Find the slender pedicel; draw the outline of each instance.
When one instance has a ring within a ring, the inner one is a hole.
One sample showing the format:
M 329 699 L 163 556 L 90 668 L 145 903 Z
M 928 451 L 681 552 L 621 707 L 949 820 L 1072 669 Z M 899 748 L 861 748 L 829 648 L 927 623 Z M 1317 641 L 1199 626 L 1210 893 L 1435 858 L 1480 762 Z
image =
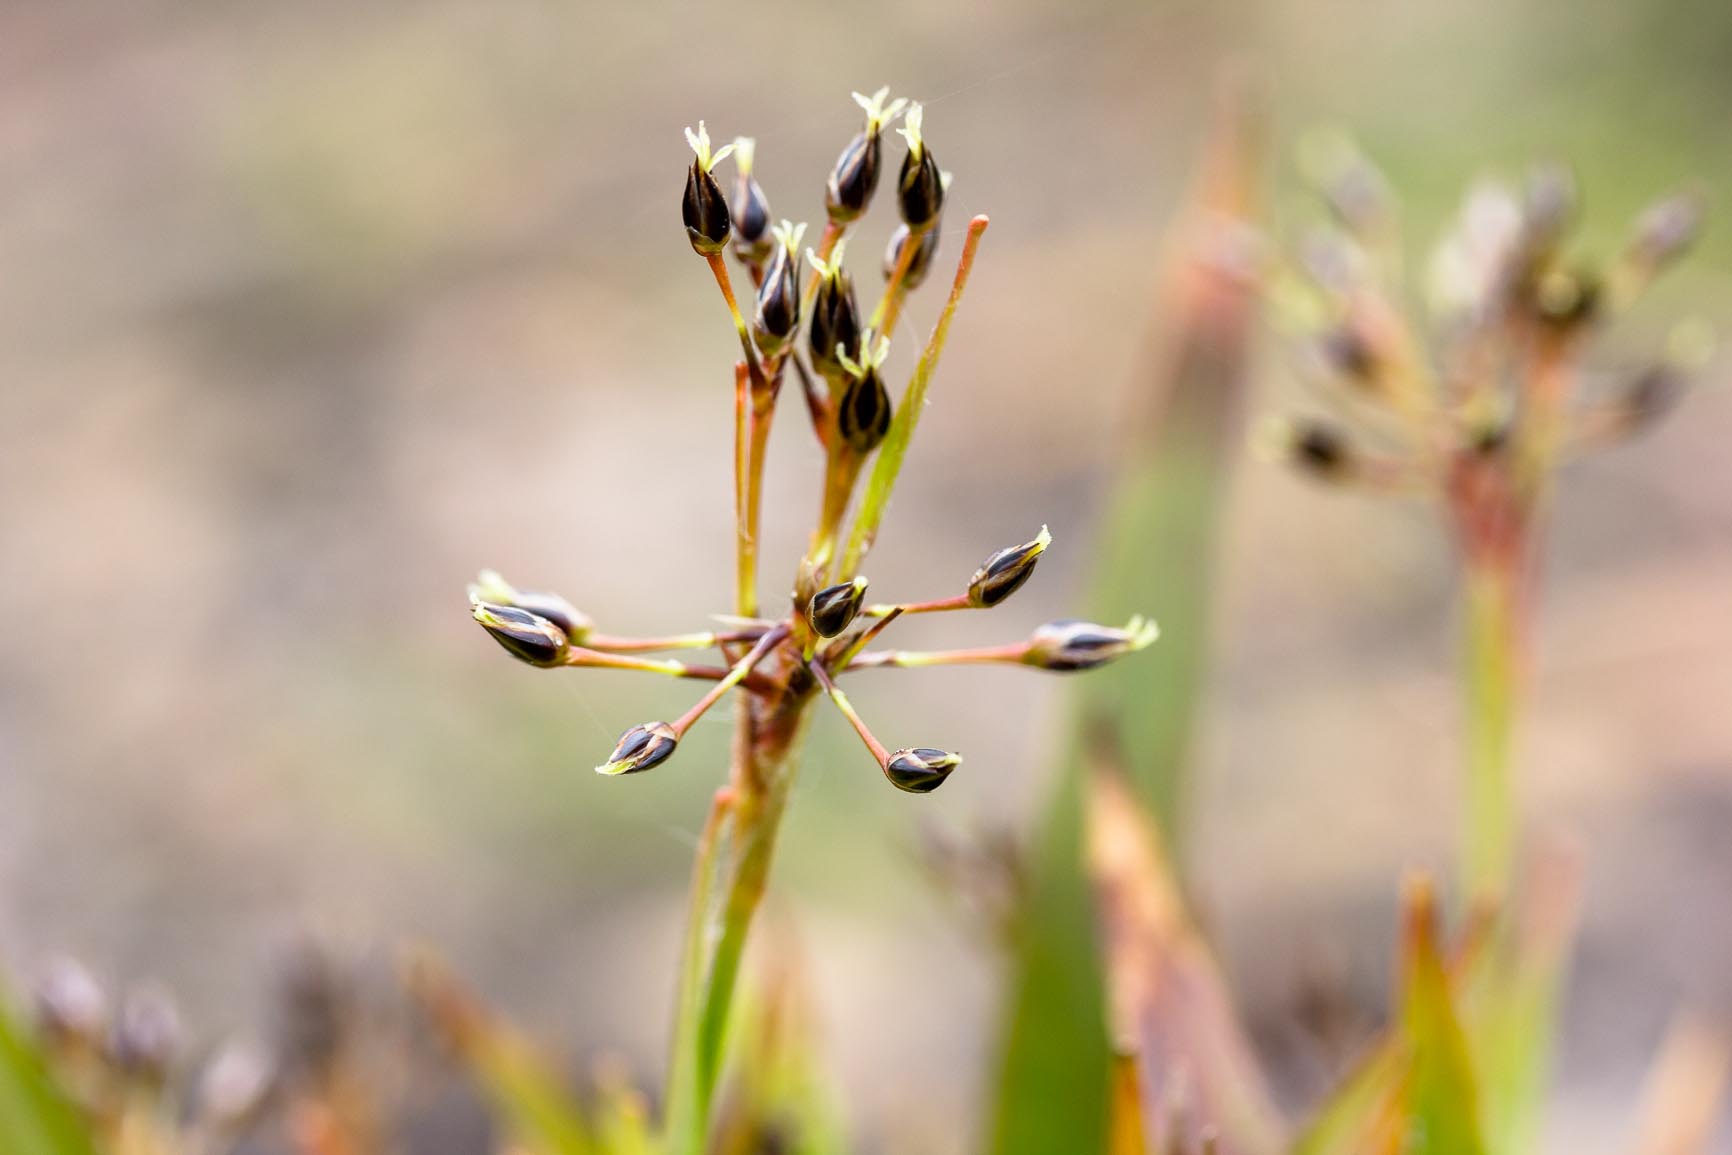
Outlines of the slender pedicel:
M 878 740 L 854 708 L 846 694 L 837 687 L 822 662 L 810 661 L 807 665 L 832 701 L 856 731 L 889 781 L 899 789 L 913 793 L 926 793 L 936 789 L 962 760 L 960 755 L 932 748 L 907 748 L 891 752 Z

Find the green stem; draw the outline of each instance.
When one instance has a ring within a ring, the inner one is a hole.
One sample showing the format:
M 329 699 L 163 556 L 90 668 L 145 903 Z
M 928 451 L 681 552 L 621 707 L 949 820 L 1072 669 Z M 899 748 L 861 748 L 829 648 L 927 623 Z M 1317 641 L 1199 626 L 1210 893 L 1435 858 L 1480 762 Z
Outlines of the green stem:
M 1508 559 L 1470 562 L 1467 575 L 1466 606 L 1467 648 L 1466 694 L 1468 745 L 1466 800 L 1463 821 L 1461 866 L 1463 893 L 1474 904 L 1501 902 L 1509 890 L 1516 836 L 1516 809 L 1511 767 L 1515 719 L 1521 691 L 1521 615 L 1519 566 Z

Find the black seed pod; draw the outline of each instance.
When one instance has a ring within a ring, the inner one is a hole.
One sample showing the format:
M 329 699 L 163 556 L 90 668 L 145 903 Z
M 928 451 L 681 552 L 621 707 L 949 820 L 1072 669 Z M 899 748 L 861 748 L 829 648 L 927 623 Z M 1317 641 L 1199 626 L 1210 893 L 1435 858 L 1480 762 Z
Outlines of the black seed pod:
M 739 258 L 755 265 L 763 263 L 770 255 L 772 240 L 771 233 L 772 217 L 767 198 L 753 173 L 754 143 L 749 137 L 737 141 L 735 151 L 736 177 L 733 188 L 732 219 L 734 249 Z
M 1039 535 L 1029 542 L 999 550 L 988 557 L 973 575 L 967 591 L 970 603 L 976 607 L 987 608 L 998 605 L 1015 593 L 1031 577 L 1039 557 L 1051 543 L 1051 535 L 1044 525 Z
M 926 145 L 921 134 L 923 116 L 920 104 L 912 104 L 906 116 L 904 128 L 897 130 L 907 139 L 909 147 L 901 168 L 898 183 L 899 209 L 903 220 L 912 231 L 933 227 L 942 211 L 944 198 L 944 180 L 931 149 Z
M 839 224 L 852 222 L 866 210 L 876 189 L 880 171 L 881 129 L 869 123 L 842 151 L 826 183 L 825 205 L 830 219 Z
M 1031 637 L 1028 654 L 1023 660 L 1027 664 L 1055 672 L 1072 672 L 1093 669 L 1117 658 L 1143 649 L 1159 637 L 1155 623 L 1136 617 L 1123 629 L 1074 620 L 1055 621 L 1039 627 Z
M 917 288 L 925 279 L 931 268 L 938 248 L 940 224 L 935 220 L 932 225 L 919 235 L 916 248 L 904 276 L 903 285 L 909 289 Z M 902 258 L 903 249 L 912 234 L 907 224 L 900 224 L 892 235 L 884 257 L 883 273 L 886 280 L 891 279 Z
M 482 602 L 472 605 L 472 615 L 502 647 L 520 660 L 537 667 L 554 667 L 563 664 L 569 649 L 569 639 L 565 632 L 549 620 L 525 609 Z
M 472 604 L 484 602 L 498 606 L 507 606 L 527 611 L 551 622 L 565 632 L 570 642 L 580 645 L 593 628 L 591 620 L 560 595 L 548 592 L 518 590 L 495 571 L 485 569 L 467 589 Z
M 798 327 L 800 316 L 800 285 L 798 273 L 798 244 L 803 225 L 797 229 L 786 227 L 778 231 L 769 264 L 765 270 L 757 297 L 753 329 L 758 347 L 765 355 L 774 355 L 784 348 Z
M 632 727 L 623 734 L 606 763 L 596 768 L 597 773 L 611 776 L 646 771 L 667 760 L 676 751 L 678 736 L 670 725 L 664 722 L 653 722 Z
M 1345 436 L 1334 426 L 1316 421 L 1304 421 L 1279 426 L 1280 455 L 1301 472 L 1320 479 L 1339 480 L 1351 472 L 1355 463 L 1355 455 Z
M 710 173 L 695 159 L 688 171 L 682 203 L 683 219 L 693 250 L 706 256 L 721 252 L 730 237 L 730 219 L 728 207 L 718 184 Z
M 842 369 L 835 353 L 837 348 L 852 349 L 859 347 L 860 317 L 851 277 L 841 268 L 841 246 L 837 247 L 829 263 L 818 268 L 819 277 L 808 322 L 808 349 L 814 369 L 827 377 L 835 376 Z
M 815 633 L 824 638 L 836 637 L 853 622 L 862 606 L 868 582 L 864 577 L 856 577 L 853 581 L 827 587 L 814 594 L 807 610 L 807 619 Z
M 895 751 L 884 765 L 885 775 L 894 786 L 904 791 L 914 793 L 927 793 L 936 789 L 963 760 L 959 754 L 932 748 L 914 748 Z
M 877 448 L 889 431 L 892 414 L 892 402 L 876 366 L 867 366 L 860 375 L 850 377 L 837 410 L 838 429 L 844 442 L 857 453 L 866 454 Z

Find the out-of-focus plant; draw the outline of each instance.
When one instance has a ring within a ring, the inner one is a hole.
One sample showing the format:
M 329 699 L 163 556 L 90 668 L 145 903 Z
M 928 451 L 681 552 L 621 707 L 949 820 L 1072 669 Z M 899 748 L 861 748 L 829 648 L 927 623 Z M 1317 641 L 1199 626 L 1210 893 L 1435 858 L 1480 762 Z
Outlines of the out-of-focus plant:
M 1013 966 L 989 1142 L 997 1155 L 1042 1155 L 1055 1150 L 1098 1151 L 1106 1140 L 1110 1056 L 1090 891 L 1082 857 L 1084 732 L 1108 717 L 1120 728 L 1128 787 L 1173 830 L 1182 829 L 1185 778 L 1207 664 L 1216 546 L 1233 461 L 1241 454 L 1240 426 L 1256 309 L 1258 244 L 1251 226 L 1258 159 L 1255 127 L 1242 94 L 1228 90 L 1188 209 L 1173 232 L 1154 311 L 1147 371 L 1139 378 L 1101 544 L 1090 610 L 1110 620 L 1154 600 L 1168 629 L 1160 647 L 1077 687 L 1074 735 L 1026 868 L 1027 901 L 1008 920 Z
M 511 654 L 534 667 L 629 667 L 714 683 L 684 716 L 629 728 L 597 771 L 609 777 L 644 772 L 670 759 L 684 734 L 729 691 L 738 688 L 733 761 L 727 784 L 716 791 L 697 851 L 667 1093 L 665 1136 L 669 1152 L 698 1152 L 708 1143 L 739 968 L 764 890 L 812 699 L 827 695 L 854 728 L 889 781 L 901 790 L 921 794 L 938 788 L 962 761 L 957 754 L 931 747 L 886 748 L 837 685 L 842 676 L 861 669 L 991 662 L 1058 671 L 1087 670 L 1150 645 L 1156 629 L 1138 616 L 1121 629 L 1067 621 L 1043 626 L 1022 642 L 977 649 L 925 653 L 867 648 L 903 615 L 995 608 L 1025 583 L 1051 540 L 1048 532 L 990 555 L 961 591 L 935 600 L 868 605 L 861 567 L 877 536 L 988 221 L 970 221 L 949 297 L 901 396 L 894 403 L 884 381 L 885 359 L 908 292 L 925 279 L 935 255 L 950 181 L 925 134 L 923 107 L 879 93 L 857 96 L 865 123 L 843 150 L 826 184 L 826 224 L 816 249 L 801 250 L 805 225 L 772 226 L 768 200 L 753 174 L 757 151 L 748 140 L 713 149 L 704 124 L 686 134 L 695 155 L 686 174 L 681 211 L 689 242 L 713 274 L 740 340 L 741 357 L 734 367 L 736 541 L 734 606 L 722 629 L 657 638 L 622 638 L 601 633 L 562 597 L 519 591 L 491 572 L 470 588 L 474 617 Z M 757 592 L 764 461 L 777 402 L 788 377 L 798 378 L 813 432 L 826 458 L 810 545 L 792 576 L 792 606 L 763 617 Z M 869 315 L 861 311 L 843 256 L 848 232 L 873 201 L 881 172 L 884 131 L 900 117 L 907 147 L 894 184 L 901 225 L 892 242 L 884 290 Z M 725 257 L 731 247 L 757 288 L 750 321 L 738 305 Z M 657 650 L 718 648 L 725 664 L 714 666 L 640 656 Z M 737 149 L 742 156 L 732 212 L 713 173 L 719 161 Z
M 1697 323 L 1678 326 L 1664 352 L 1633 372 L 1605 372 L 1587 361 L 1594 338 L 1688 247 L 1698 228 L 1698 205 L 1686 194 L 1659 202 L 1640 217 L 1620 255 L 1603 265 L 1586 259 L 1572 244 L 1578 204 L 1572 177 L 1560 167 L 1537 168 L 1521 189 L 1490 181 L 1474 188 L 1430 264 L 1428 316 L 1415 319 L 1404 306 L 1399 219 L 1385 179 L 1350 143 L 1325 135 L 1307 153 L 1330 218 L 1304 237 L 1294 275 L 1276 286 L 1281 315 L 1305 328 L 1310 375 L 1352 423 L 1308 417 L 1272 424 L 1265 445 L 1310 475 L 1329 482 L 1429 496 L 1439 501 L 1461 557 L 1466 644 L 1467 766 L 1460 865 L 1462 894 L 1467 900 L 1495 905 L 1507 897 L 1519 834 L 1511 769 L 1514 729 L 1525 685 L 1542 539 L 1554 475 L 1570 459 L 1648 428 L 1677 402 L 1710 341 Z

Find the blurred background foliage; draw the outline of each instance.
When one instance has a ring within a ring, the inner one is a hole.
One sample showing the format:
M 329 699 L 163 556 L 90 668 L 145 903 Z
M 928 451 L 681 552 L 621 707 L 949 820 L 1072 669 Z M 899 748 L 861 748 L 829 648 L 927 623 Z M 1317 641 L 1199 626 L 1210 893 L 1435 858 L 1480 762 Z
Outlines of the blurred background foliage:
M 1709 206 L 1705 245 L 1625 327 L 1633 359 L 1679 314 L 1732 321 L 1732 13 L 1710 0 L 1631 3 L 886 4 L 878 6 L 486 3 L 14 3 L 0 8 L 0 574 L 16 610 L 0 641 L 0 963 L 26 974 L 52 951 L 72 950 L 113 980 L 167 982 L 201 1033 L 257 1030 L 262 965 L 307 927 L 381 962 L 405 938 L 434 942 L 494 1005 L 566 1054 L 615 1046 L 644 1075 L 659 1071 L 692 840 L 725 756 L 721 722 L 669 773 L 612 783 L 586 773 L 625 722 L 687 701 L 681 686 L 506 669 L 464 611 L 461 585 L 481 564 L 565 593 L 608 628 L 629 632 L 727 607 L 730 330 L 673 216 L 688 122 L 758 137 L 758 171 L 778 216 L 815 219 L 822 174 L 855 124 L 847 90 L 884 84 L 928 102 L 927 135 L 958 175 L 954 203 L 995 221 L 872 571 L 875 593 L 911 597 L 1048 522 L 1058 542 L 1014 607 L 1032 624 L 1071 609 L 1091 577 L 1118 427 L 1134 398 L 1163 232 L 1183 196 L 1220 70 L 1236 66 L 1266 103 L 1271 228 L 1302 226 L 1290 147 L 1313 123 L 1345 123 L 1400 188 L 1416 260 L 1474 175 L 1556 158 L 1579 173 L 1588 243 L 1605 252 L 1654 193 L 1694 182 Z M 1292 1023 L 1319 982 L 1346 986 L 1350 1036 L 1386 1006 L 1399 867 L 1443 862 L 1452 842 L 1456 741 L 1448 550 L 1426 508 L 1317 493 L 1276 470 L 1245 469 L 1228 504 L 1184 871 L 1261 1049 L 1302 1097 L 1324 1077 Z M 1583 939 L 1565 1017 L 1556 1149 L 1608 1150 L 1671 1007 L 1729 1008 L 1732 829 L 1731 394 L 1714 381 L 1656 436 L 1574 468 L 1558 503 L 1533 710 L 1520 762 L 1527 813 L 1583 833 L 1589 852 Z M 774 880 L 811 960 L 817 1019 L 857 1134 L 876 1136 L 887 1117 L 937 1151 L 966 1149 L 990 1075 L 1001 971 L 914 865 L 918 828 L 1029 827 L 1049 794 L 1063 699 L 1048 680 L 928 671 L 929 693 L 861 681 L 855 696 L 888 734 L 962 748 L 970 770 L 932 800 L 888 792 L 833 717 L 818 722 Z M 816 452 L 787 435 L 772 447 L 766 565 L 798 555 Z M 1292 388 L 1278 340 L 1257 354 L 1261 406 Z M 927 625 L 933 645 L 988 640 L 965 621 Z M 1156 566 L 1143 608 L 1180 632 Z M 939 291 L 909 306 L 913 329 L 931 325 Z M 853 246 L 859 262 L 884 243 L 882 219 Z

